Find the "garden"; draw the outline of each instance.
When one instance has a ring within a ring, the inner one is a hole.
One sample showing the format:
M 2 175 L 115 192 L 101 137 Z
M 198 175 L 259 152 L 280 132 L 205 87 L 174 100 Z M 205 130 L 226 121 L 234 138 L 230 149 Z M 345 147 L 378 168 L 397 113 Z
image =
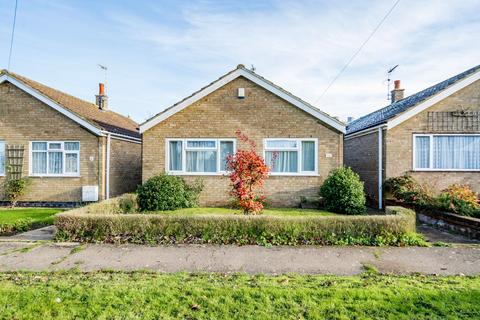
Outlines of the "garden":
M 63 210 L 58 209 L 44 208 L 5 208 L 0 210 L 0 236 L 7 236 L 37 228 L 43 227 L 54 223 L 54 215 Z
M 256 152 L 254 143 L 238 131 L 237 136 L 251 146 L 227 157 L 227 166 L 229 170 L 230 188 L 229 193 L 234 201 L 230 208 L 198 208 L 198 200 L 204 184 L 200 181 L 190 184 L 178 176 L 160 174 L 151 178 L 138 188 L 137 192 L 80 208 L 59 215 L 55 223 L 58 229 L 56 237 L 60 241 L 112 243 L 163 244 L 194 243 L 199 244 L 316 245 L 391 245 L 400 246 L 425 244 L 423 238 L 415 232 L 415 213 L 411 210 L 399 207 L 388 207 L 385 214 L 369 215 L 366 211 L 363 185 L 358 175 L 348 168 L 340 168 L 333 171 L 319 189 L 320 208 L 314 210 L 278 208 L 268 208 L 263 190 L 264 183 L 268 176 L 270 168 Z

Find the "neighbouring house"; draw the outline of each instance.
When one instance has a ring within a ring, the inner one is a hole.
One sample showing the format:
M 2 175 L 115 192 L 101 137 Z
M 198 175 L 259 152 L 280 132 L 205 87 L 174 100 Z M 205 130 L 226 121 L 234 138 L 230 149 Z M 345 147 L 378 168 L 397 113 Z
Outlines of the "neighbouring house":
M 0 202 L 5 201 L 3 186 L 5 180 L 11 178 L 30 177 L 31 183 L 26 193 L 20 200 L 29 204 L 44 205 L 66 205 L 89 201 L 97 201 L 131 191 L 141 182 L 141 136 L 138 131 L 138 124 L 131 119 L 109 110 L 107 97 L 102 83 L 95 104 L 82 100 L 11 72 L 4 70 L 0 72 Z
M 142 137 L 142 180 L 145 181 L 153 176 L 163 172 L 183 176 L 188 182 L 200 178 L 204 181 L 204 189 L 200 196 L 200 205 L 226 205 L 229 201 L 229 180 L 225 173 L 226 156 L 239 148 L 248 148 L 244 143 L 236 139 L 235 131 L 239 130 L 257 143 L 257 152 L 264 155 L 267 164 L 272 167 L 272 171 L 265 185 L 265 192 L 269 203 L 274 206 L 293 206 L 299 204 L 302 196 L 311 197 L 318 195 L 319 188 L 331 170 L 343 166 L 343 138 L 346 127 L 343 123 L 321 111 L 243 66 L 239 66 L 205 87 L 153 117 L 139 126 Z
M 345 164 L 358 172 L 365 185 L 366 192 L 371 199 L 382 206 L 382 184 L 385 179 L 405 174 L 409 174 L 422 183 L 427 184 L 439 191 L 454 183 L 470 185 L 475 191 L 480 192 L 480 67 L 479 65 L 408 97 L 403 97 L 404 91 L 397 79 L 392 95 L 392 103 L 388 106 L 355 120 L 348 125 L 345 140 Z

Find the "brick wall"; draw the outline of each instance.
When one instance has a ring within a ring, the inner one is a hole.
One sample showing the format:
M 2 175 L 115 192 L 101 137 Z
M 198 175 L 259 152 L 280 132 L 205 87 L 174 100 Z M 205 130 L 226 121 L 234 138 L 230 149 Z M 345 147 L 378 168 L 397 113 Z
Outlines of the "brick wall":
M 412 156 L 413 144 L 413 133 L 442 133 L 440 132 L 430 132 L 428 126 L 428 112 L 455 111 L 464 109 L 480 111 L 480 81 L 477 81 L 415 116 L 392 129 L 388 131 L 387 138 L 388 147 L 387 150 L 387 159 L 386 176 L 389 177 L 399 176 L 405 173 L 410 173 L 421 182 L 430 184 L 434 189 L 439 190 L 443 189 L 453 183 L 468 184 L 478 192 L 480 192 L 480 172 L 442 172 L 412 171 L 413 167 L 413 160 Z M 464 133 L 460 131 L 458 133 Z
M 141 144 L 112 138 L 111 140 L 110 169 L 110 197 L 114 197 L 125 193 L 134 191 L 141 182 Z
M 365 134 L 346 138 L 344 144 L 344 150 L 345 166 L 351 167 L 356 172 L 359 174 L 360 178 L 364 183 L 365 192 L 368 198 L 369 199 L 378 202 L 379 195 L 378 194 L 378 130 L 376 130 Z M 382 151 L 385 156 L 385 139 L 383 139 L 383 146 Z M 385 170 L 385 157 L 384 159 L 382 171 L 384 174 Z M 385 129 L 382 133 L 385 138 Z
M 9 83 L 2 83 L 0 87 L 0 139 L 6 143 L 25 146 L 23 175 L 28 177 L 29 157 L 29 141 L 36 140 L 71 140 L 80 141 L 80 177 L 71 178 L 63 177 L 49 178 L 32 177 L 32 182 L 27 193 L 21 200 L 30 201 L 75 202 L 81 201 L 81 185 L 101 185 L 101 178 L 98 174 L 100 165 L 99 154 L 100 143 L 97 137 L 66 117 Z M 0 189 L 5 179 L 0 176 Z M 3 199 L 3 190 L 0 190 L 0 199 Z
M 331 170 L 342 165 L 343 161 L 343 135 L 335 130 L 328 127 L 315 118 L 246 79 L 241 77 L 236 79 L 190 106 L 167 119 L 143 134 L 142 180 L 146 181 L 150 177 L 165 170 L 165 138 L 235 138 L 235 132 L 238 128 L 257 143 L 259 153 L 263 152 L 263 138 L 318 138 L 319 142 L 318 163 L 320 175 L 311 177 L 297 177 L 273 176 L 268 179 L 265 190 L 270 203 L 275 206 L 291 206 L 299 204 L 300 196 L 315 196 L 322 182 Z M 228 178 L 219 176 L 201 176 L 205 183 L 205 187 L 200 200 L 202 205 L 218 205 L 227 203 L 229 199 L 227 194 L 228 186 Z M 236 94 L 239 87 L 246 88 L 246 99 L 238 99 Z M 247 147 L 238 141 L 237 149 Z M 186 180 L 194 180 L 199 177 L 187 176 Z M 333 157 L 327 158 L 326 153 L 330 153 Z

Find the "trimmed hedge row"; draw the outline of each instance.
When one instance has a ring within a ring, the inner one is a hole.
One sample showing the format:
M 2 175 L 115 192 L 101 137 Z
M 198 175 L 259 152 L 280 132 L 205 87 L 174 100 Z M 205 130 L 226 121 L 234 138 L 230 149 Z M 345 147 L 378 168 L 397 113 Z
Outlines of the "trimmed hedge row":
M 72 211 L 58 215 L 55 224 L 58 228 L 57 241 L 99 242 L 104 243 L 168 244 L 186 243 L 195 244 L 225 244 L 290 245 L 314 244 L 319 245 L 424 245 L 423 239 L 415 233 L 415 212 L 401 207 L 389 207 L 387 215 L 362 216 L 283 217 L 263 215 L 254 216 L 236 215 L 209 215 L 187 216 L 167 214 L 98 214 Z

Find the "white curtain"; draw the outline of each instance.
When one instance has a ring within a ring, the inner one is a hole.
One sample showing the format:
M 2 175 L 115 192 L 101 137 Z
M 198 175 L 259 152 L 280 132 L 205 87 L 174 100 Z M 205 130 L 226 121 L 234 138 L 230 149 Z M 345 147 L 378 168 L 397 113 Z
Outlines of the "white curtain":
M 302 171 L 315 171 L 315 142 L 313 141 L 302 141 Z
M 226 171 L 226 159 L 229 154 L 233 154 L 234 150 L 233 149 L 233 142 L 231 141 L 221 141 L 220 144 L 220 171 Z
M 434 136 L 434 168 L 439 169 L 480 169 L 480 136 Z
M 48 173 L 51 174 L 59 174 L 63 173 L 63 153 L 61 152 L 49 152 L 49 157 Z
M 212 141 L 209 140 L 205 141 L 187 141 L 187 147 L 190 148 L 215 148 L 216 146 L 215 141 Z
M 430 137 L 426 136 L 418 136 L 416 137 L 415 138 L 415 168 L 429 168 L 430 158 Z
M 270 166 L 272 172 L 298 172 L 298 151 L 265 151 L 266 159 L 266 164 Z
M 169 170 L 177 171 L 181 171 L 182 169 L 182 141 L 170 141 L 169 146 Z
M 47 153 L 46 151 L 44 152 L 33 152 L 32 155 L 32 173 L 35 174 L 46 174 L 47 172 Z
M 0 175 L 6 174 L 5 173 L 5 143 L 2 141 L 0 141 Z
M 66 153 L 65 156 L 65 172 L 68 173 L 78 173 L 78 154 L 74 153 Z
M 186 172 L 216 172 L 216 161 L 217 151 L 186 151 Z

